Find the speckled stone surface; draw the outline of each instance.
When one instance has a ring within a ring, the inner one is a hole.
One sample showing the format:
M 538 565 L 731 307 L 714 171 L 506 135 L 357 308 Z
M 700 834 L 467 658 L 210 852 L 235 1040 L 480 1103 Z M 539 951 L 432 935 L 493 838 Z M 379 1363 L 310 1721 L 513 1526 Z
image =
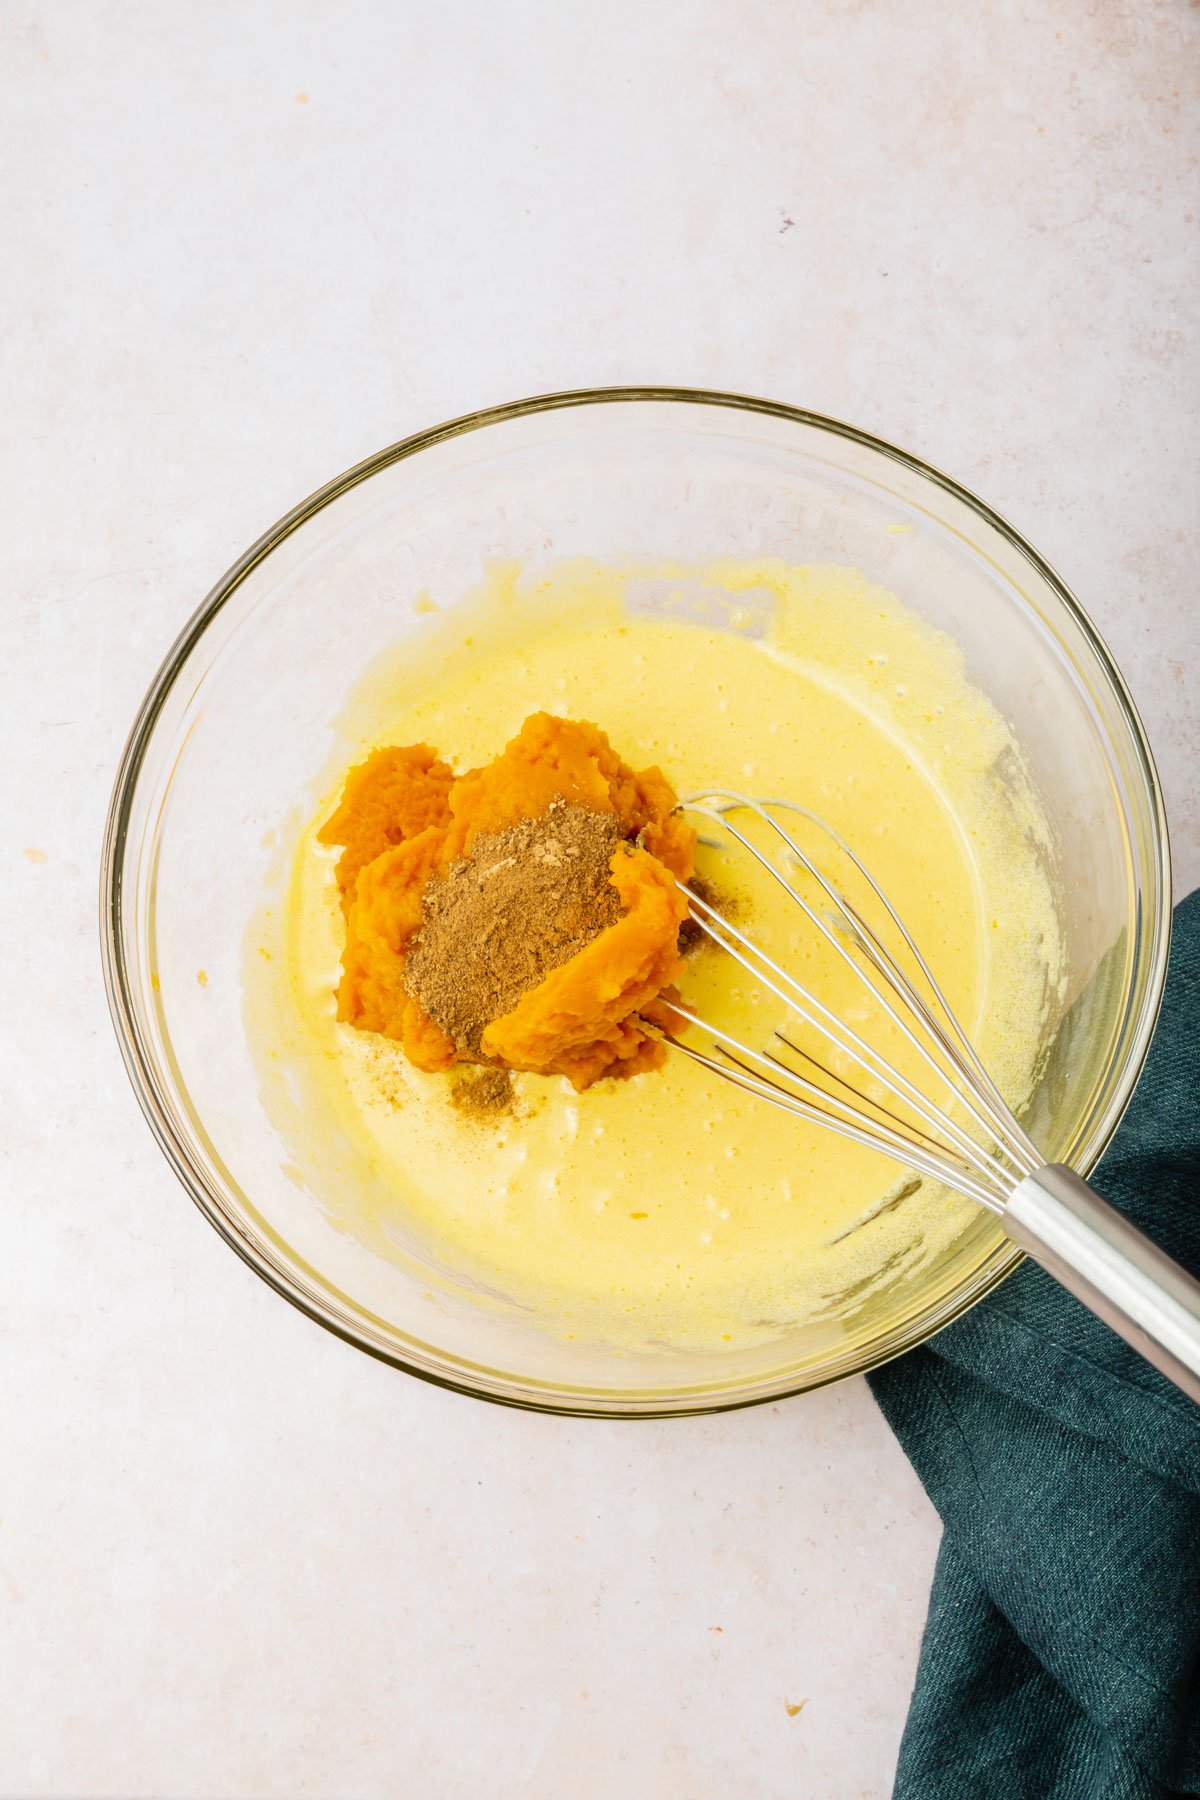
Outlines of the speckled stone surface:
M 465 409 L 539 390 L 634 379 L 732 387 L 832 412 L 910 447 L 980 491 L 1054 562 L 1101 626 L 1144 712 L 1165 780 L 1181 893 L 1199 878 L 1198 685 L 1200 15 L 1179 0 L 950 7 L 931 0 L 662 0 L 322 5 L 310 0 L 56 7 L 36 0 L 0 12 L 0 338 L 5 524 L 0 711 L 6 732 L 0 904 L 8 983 L 0 1035 L 3 1257 L 0 1261 L 0 1796 L 345 1796 L 847 1800 L 888 1794 L 937 1540 L 937 1521 L 860 1381 L 782 1406 L 668 1425 L 585 1424 L 505 1413 L 418 1386 L 327 1337 L 256 1282 L 188 1205 L 142 1125 L 119 1062 L 100 988 L 94 889 L 104 806 L 128 722 L 167 644 L 217 574 L 295 499 L 389 440 Z

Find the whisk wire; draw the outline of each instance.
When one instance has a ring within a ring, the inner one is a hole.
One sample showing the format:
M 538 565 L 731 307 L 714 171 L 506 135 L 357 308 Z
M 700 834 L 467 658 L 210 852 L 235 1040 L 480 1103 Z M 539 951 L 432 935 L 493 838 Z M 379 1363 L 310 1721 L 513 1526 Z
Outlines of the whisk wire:
M 882 960 L 885 973 L 895 980 L 951 1059 L 963 1059 L 983 1090 L 980 1100 L 988 1105 L 991 1126 L 1003 1140 L 1007 1133 L 1022 1152 L 1021 1165 L 1025 1174 L 1040 1166 L 1042 1158 L 1009 1109 L 913 937 L 877 881 L 841 834 L 812 809 L 791 801 L 774 799 L 748 802 L 787 842 L 791 850 L 829 892 L 823 877 L 766 808 L 790 811 L 806 818 L 826 834 L 844 854 L 880 903 L 918 966 L 953 1036 L 951 1044 L 942 1024 L 920 996 L 884 944 L 854 906 L 834 890 L 835 903 L 855 922 L 864 954 Z
M 807 808 L 791 807 L 816 823 L 847 853 L 900 932 L 953 1027 L 958 1044 L 949 1041 L 939 1022 L 872 929 L 766 808 L 781 803 L 751 800 L 720 789 L 713 794 L 731 803 L 721 813 L 699 805 L 692 809 L 724 827 L 794 899 L 940 1080 L 961 1080 L 961 1060 L 965 1051 L 975 1066 L 982 1067 L 919 949 L 882 891 L 843 839 Z M 828 925 L 763 852 L 727 818 L 726 811 L 740 807 L 750 810 L 777 834 L 794 858 L 817 882 L 876 971 L 888 975 L 952 1065 L 953 1075 L 949 1076 L 885 994 L 871 980 Z M 994 1134 L 1001 1149 L 1022 1174 L 1037 1166 L 1038 1157 L 1018 1141 L 1015 1147 L 1006 1138 L 1018 1129 L 996 1094 L 1000 1111 L 988 1092 L 976 1097 L 958 1094 L 964 1108 L 982 1131 Z M 1003 1171 L 1004 1179 L 1012 1179 L 1009 1171 Z
M 713 1038 L 723 1062 L 706 1056 L 693 1045 L 672 1039 L 692 1058 L 771 1102 L 897 1157 L 997 1210 L 1014 1184 L 1041 1161 L 1000 1097 L 916 944 L 873 877 L 842 838 L 816 814 L 791 802 L 752 799 L 729 790 L 713 789 L 684 806 L 732 837 L 788 893 L 938 1080 L 945 1083 L 989 1146 L 983 1144 L 888 1062 L 887 1058 L 698 894 L 689 896 L 691 915 L 708 938 L 731 955 L 758 982 L 939 1135 L 933 1137 L 830 1069 L 778 1030 L 774 1040 L 853 1096 L 853 1102 L 808 1079 L 773 1050 L 756 1051 L 681 1005 L 673 1010 Z M 934 1011 L 863 916 L 768 810 L 782 807 L 812 820 L 845 853 L 896 927 L 926 982 L 941 1015 Z M 770 857 L 727 816 L 745 808 L 776 833 L 794 864 L 812 876 L 829 902 L 841 927 L 822 916 Z M 753 1064 L 777 1069 L 791 1086 L 782 1088 L 776 1074 L 756 1074 Z M 894 994 L 916 1019 L 917 1029 L 897 1004 Z M 921 1030 L 945 1060 L 940 1062 Z M 858 955 L 846 947 L 847 936 Z
M 783 1088 L 773 1079 L 759 1077 L 739 1059 L 743 1054 L 767 1061 L 764 1053 L 749 1051 L 745 1045 L 737 1044 L 738 1056 L 726 1050 L 723 1063 L 681 1040 L 673 1039 L 674 1046 L 696 1064 L 716 1072 L 734 1085 L 790 1113 L 817 1124 L 866 1147 L 892 1154 L 919 1172 L 951 1185 L 995 1212 L 1002 1208 L 993 1190 L 972 1171 L 943 1152 L 931 1150 L 905 1134 L 862 1123 L 847 1106 L 847 1116 L 829 1110 L 830 1095 L 799 1077 L 789 1076 L 792 1081 L 817 1097 L 820 1104 L 813 1104 Z M 673 1010 L 703 1027 L 707 1034 L 720 1038 L 726 1035 L 678 1005 Z
M 835 1016 L 797 984 L 783 970 L 719 915 L 706 908 L 711 917 L 697 917 L 697 922 L 713 942 L 733 956 L 741 966 L 796 1015 L 823 1035 L 895 1096 L 908 1102 L 925 1123 L 952 1140 L 953 1149 L 935 1139 L 939 1153 L 948 1158 L 956 1156 L 968 1168 L 1001 1181 L 1008 1179 L 1006 1172 L 962 1129 L 885 1062 L 881 1054 L 849 1027 L 840 1027 Z M 827 1107 L 839 1103 L 836 1096 L 808 1081 L 777 1058 L 773 1059 L 793 1083 L 803 1086 Z M 752 1054 L 756 1060 L 767 1060 L 761 1052 L 748 1052 L 746 1046 L 710 1023 L 691 1016 L 708 1034 L 735 1046 L 741 1054 Z M 859 1112 L 859 1123 L 882 1134 L 877 1123 Z M 743 948 L 739 949 L 712 926 L 716 920 Z M 750 960 L 751 954 L 758 956 L 772 975 Z M 915 1140 L 909 1135 L 902 1139 L 906 1147 L 914 1146 Z
M 943 1110 L 930 1101 L 873 1046 L 814 997 L 769 956 L 703 900 L 693 896 L 691 903 L 698 923 L 712 940 L 727 950 L 776 997 L 900 1099 L 908 1103 L 928 1125 L 952 1139 L 967 1163 L 1003 1183 L 1011 1181 L 1010 1173 Z M 948 1077 L 888 1000 L 867 982 L 858 965 L 814 910 L 733 825 L 726 828 L 749 848 L 793 895 L 807 916 L 857 974 L 942 1082 Z M 742 953 L 733 949 L 730 940 L 734 940 Z
M 860 1105 L 871 1108 L 890 1124 L 910 1133 L 918 1141 L 933 1149 L 940 1148 L 936 1139 L 930 1137 L 899 1114 L 892 1111 L 876 1098 L 866 1093 L 823 1063 L 809 1051 L 797 1044 L 781 1028 L 776 1031 L 776 1038 L 797 1058 L 813 1067 L 827 1080 L 853 1096 Z M 769 1051 L 763 1054 L 794 1079 L 799 1079 L 783 1060 Z

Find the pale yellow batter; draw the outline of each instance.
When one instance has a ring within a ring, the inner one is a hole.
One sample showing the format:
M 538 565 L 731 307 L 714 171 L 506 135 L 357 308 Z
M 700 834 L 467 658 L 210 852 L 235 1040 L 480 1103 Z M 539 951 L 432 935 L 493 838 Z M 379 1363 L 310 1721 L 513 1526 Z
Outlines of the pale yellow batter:
M 426 1243 L 433 1259 L 532 1309 L 550 1330 L 617 1344 L 716 1347 L 757 1343 L 819 1313 L 896 1258 L 932 1258 L 961 1226 L 961 1200 L 927 1188 L 897 1208 L 884 1205 L 906 1179 L 897 1165 L 739 1093 L 673 1055 L 664 1071 L 575 1093 L 564 1078 L 518 1077 L 518 1114 L 481 1124 L 450 1106 L 446 1077 L 418 1074 L 391 1043 L 335 1023 L 333 1000 L 342 930 L 330 852 L 314 836 L 335 803 L 346 767 L 374 744 L 428 741 L 460 770 L 490 759 L 536 709 L 597 722 L 631 764 L 658 763 L 682 795 L 715 785 L 792 798 L 817 808 L 852 844 L 894 898 L 1005 1093 L 1018 1104 L 1029 1091 L 1060 992 L 1060 941 L 1048 874 L 1048 834 L 1006 724 L 964 675 L 960 650 L 851 570 L 773 564 L 616 570 L 575 563 L 526 584 L 515 570 L 495 571 L 479 594 L 443 615 L 430 612 L 417 636 L 369 673 L 346 709 L 344 742 L 294 856 L 288 901 L 255 923 L 251 1010 L 270 1107 L 309 1183 L 335 1137 L 342 1177 L 328 1204 L 349 1231 L 385 1251 L 392 1235 Z M 832 1008 L 852 1017 L 863 996 L 835 957 L 790 938 L 790 917 L 740 888 L 746 928 L 789 956 Z M 768 1029 L 772 1011 L 727 964 L 699 961 L 689 991 L 700 1004 Z M 344 1179 L 348 1156 L 371 1174 L 365 1202 Z M 701 871 L 737 890 L 727 863 L 701 852 Z

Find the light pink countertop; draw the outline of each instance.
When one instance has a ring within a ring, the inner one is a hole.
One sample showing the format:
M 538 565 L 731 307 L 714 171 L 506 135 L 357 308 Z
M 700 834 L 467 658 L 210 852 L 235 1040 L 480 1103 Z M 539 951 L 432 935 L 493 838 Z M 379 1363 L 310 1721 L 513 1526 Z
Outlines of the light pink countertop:
M 477 405 L 561 387 L 647 379 L 758 392 L 850 419 L 914 450 L 984 494 L 1060 568 L 1112 646 L 1148 723 L 1168 795 L 1181 893 L 1200 879 L 1198 684 L 1200 17 L 1179 0 L 953 7 L 930 0 L 609 0 L 483 0 L 59 6 L 36 0 L 0 17 L 4 566 L 0 700 L 5 746 L 1 916 L 9 974 L 0 1045 L 4 1244 L 0 1330 L 0 1795 L 592 1800 L 834 1800 L 887 1795 L 919 1641 L 939 1525 L 861 1381 L 776 1407 L 678 1424 L 588 1424 L 501 1412 L 423 1387 L 347 1349 L 272 1296 L 203 1225 L 158 1154 L 127 1090 L 100 990 L 95 895 L 100 830 L 115 762 L 137 702 L 174 633 L 227 563 L 296 499 L 389 440 Z

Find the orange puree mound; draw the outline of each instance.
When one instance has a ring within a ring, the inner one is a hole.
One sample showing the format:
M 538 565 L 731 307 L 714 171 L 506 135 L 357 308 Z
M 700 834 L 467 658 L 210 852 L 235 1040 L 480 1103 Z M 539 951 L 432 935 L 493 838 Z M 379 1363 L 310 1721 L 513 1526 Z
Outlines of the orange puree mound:
M 407 945 L 421 923 L 423 894 L 430 880 L 441 872 L 446 827 L 434 825 L 378 856 L 359 872 L 347 913 L 343 971 L 338 990 L 338 1018 L 357 1027 L 398 1039 L 415 1066 L 432 1071 L 448 1069 L 455 1059 L 454 1046 L 404 987 L 404 967 Z
M 378 749 L 348 774 L 339 807 L 318 833 L 321 842 L 344 847 L 336 871 L 344 906 L 348 906 L 359 870 L 387 849 L 417 835 L 429 825 L 443 822 L 454 774 L 428 745 Z
M 422 923 L 424 894 L 429 883 L 470 853 L 475 838 L 545 814 L 558 799 L 618 817 L 626 841 L 614 855 L 611 874 L 627 913 L 524 995 L 516 1007 L 484 1033 L 487 1054 L 514 1068 L 567 1074 L 580 1089 L 599 1076 L 654 1066 L 664 1052 L 636 1017 L 678 974 L 677 935 L 688 906 L 676 883 L 691 878 L 696 836 L 676 812 L 677 799 L 667 779 L 654 766 L 637 773 L 616 754 L 605 734 L 594 725 L 541 713 L 530 716 L 499 757 L 457 779 L 428 745 L 380 749 L 347 776 L 340 804 L 319 834 L 322 842 L 343 846 L 337 874 L 347 925 L 338 996 L 338 1019 L 398 1040 L 414 1065 L 440 1072 L 455 1062 L 457 1048 L 404 985 L 408 944 Z
M 448 803 L 455 822 L 447 847 L 448 862 L 468 853 L 476 834 L 497 832 L 525 818 L 540 818 L 557 798 L 599 811 L 616 813 L 627 838 L 642 833 L 644 845 L 682 880 L 689 879 L 694 867 L 695 833 L 674 813 L 678 798 L 657 766 L 637 773 L 615 753 L 605 733 L 593 725 L 540 713 L 530 716 L 499 758 L 457 780 Z
M 612 879 L 626 908 L 625 915 L 524 995 L 512 1011 L 486 1028 L 483 1049 L 511 1067 L 567 1074 L 580 1090 L 604 1073 L 629 1073 L 662 1060 L 663 1046 L 643 1030 L 634 1016 L 682 973 L 677 936 L 688 911 L 687 898 L 663 864 L 643 850 L 619 847 L 612 858 Z

